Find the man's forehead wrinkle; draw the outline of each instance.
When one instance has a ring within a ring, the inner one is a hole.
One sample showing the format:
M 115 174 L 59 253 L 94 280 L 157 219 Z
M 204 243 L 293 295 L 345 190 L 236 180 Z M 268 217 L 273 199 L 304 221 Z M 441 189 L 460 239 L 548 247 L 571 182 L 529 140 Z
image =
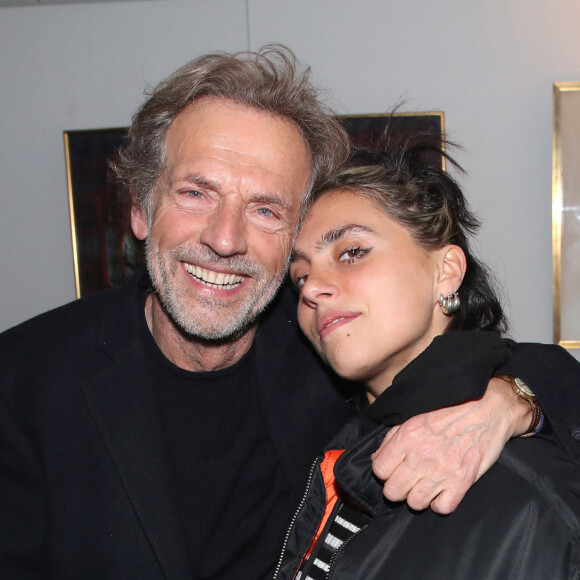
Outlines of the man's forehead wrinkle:
M 248 153 L 248 142 L 246 141 L 239 140 L 240 145 L 239 148 L 233 148 L 218 144 L 214 144 L 213 147 L 216 151 L 222 151 L 228 156 L 219 159 L 225 163 L 233 165 L 266 171 L 271 175 L 279 177 L 286 178 L 286 174 L 275 171 L 269 162 L 256 163 L 256 156 L 252 153 Z M 265 161 L 269 161 L 268 157 Z
M 235 176 L 239 173 L 240 168 L 245 169 L 256 170 L 260 172 L 264 172 L 271 177 L 278 177 L 286 180 L 287 176 L 286 172 L 276 171 L 269 162 L 269 157 L 257 164 L 255 155 L 234 150 L 224 147 L 219 147 L 214 144 L 209 148 L 201 148 L 193 153 L 189 152 L 182 156 L 184 160 L 179 166 L 202 165 L 206 167 L 207 171 L 211 173 L 216 173 L 216 177 L 209 178 L 201 172 L 197 173 L 189 171 L 190 174 L 201 179 L 213 180 L 217 183 L 230 178 L 236 178 L 241 180 L 250 179 L 252 174 Z M 175 173 L 179 173 L 181 167 L 175 167 Z M 228 166 L 229 170 L 224 167 Z
M 256 155 L 264 153 L 260 150 L 255 150 L 255 141 L 246 139 L 237 138 L 233 135 L 221 133 L 212 133 L 210 140 L 203 135 L 189 133 L 181 136 L 176 136 L 172 149 L 171 157 L 188 159 L 192 156 L 212 160 L 230 165 L 237 165 L 265 170 L 274 173 L 268 159 L 276 152 L 275 148 L 262 163 L 256 163 Z

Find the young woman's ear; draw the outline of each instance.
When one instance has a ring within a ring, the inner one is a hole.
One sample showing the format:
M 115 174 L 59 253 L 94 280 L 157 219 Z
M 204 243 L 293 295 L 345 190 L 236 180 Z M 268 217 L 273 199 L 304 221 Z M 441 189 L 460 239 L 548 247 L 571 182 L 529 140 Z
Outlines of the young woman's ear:
M 444 296 L 448 296 L 460 288 L 462 282 L 466 271 L 466 259 L 463 251 L 458 245 L 448 245 L 441 249 L 441 256 L 439 280 L 440 293 Z

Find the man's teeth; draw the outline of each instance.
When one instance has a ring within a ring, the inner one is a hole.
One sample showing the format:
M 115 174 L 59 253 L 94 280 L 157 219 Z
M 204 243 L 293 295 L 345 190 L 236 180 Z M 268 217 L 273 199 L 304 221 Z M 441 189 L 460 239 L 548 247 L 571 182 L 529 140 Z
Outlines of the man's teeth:
M 240 275 L 219 273 L 186 263 L 184 263 L 185 268 L 194 278 L 212 288 L 225 289 L 232 289 L 238 286 L 244 279 L 244 277 Z

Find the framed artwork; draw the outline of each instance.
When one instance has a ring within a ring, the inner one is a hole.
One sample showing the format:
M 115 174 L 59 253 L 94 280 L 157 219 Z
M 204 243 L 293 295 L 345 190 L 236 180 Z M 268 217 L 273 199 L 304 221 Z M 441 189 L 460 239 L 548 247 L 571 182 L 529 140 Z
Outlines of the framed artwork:
M 580 349 L 580 147 L 580 82 L 556 82 L 553 88 L 554 113 L 553 138 L 552 222 L 553 242 L 553 280 L 554 342 L 568 349 Z
M 370 136 L 384 130 L 388 124 L 390 128 L 400 134 L 421 132 L 433 135 L 436 146 L 441 146 L 445 133 L 445 120 L 443 111 L 436 112 L 417 112 L 386 114 L 344 115 L 337 116 L 356 145 L 363 145 L 367 144 Z M 445 159 L 438 156 L 433 160 L 441 164 L 445 170 Z
M 142 244 L 135 239 L 130 230 L 128 218 L 128 207 L 121 204 L 108 181 L 108 163 L 114 156 L 126 137 L 128 128 L 64 131 L 64 138 L 76 290 L 77 297 L 122 285 L 144 261 Z M 444 132 L 444 115 L 440 112 L 428 113 L 397 113 L 393 115 L 355 115 L 338 117 L 355 143 L 364 144 L 371 133 L 384 129 L 389 119 L 392 118 L 392 125 L 397 131 L 427 131 L 440 139 Z
M 123 208 L 114 190 L 108 183 L 108 163 L 114 156 L 128 133 L 126 128 L 66 131 L 64 137 L 75 278 L 77 297 L 119 286 L 131 275 L 142 261 L 142 250 L 129 229 L 127 207 Z

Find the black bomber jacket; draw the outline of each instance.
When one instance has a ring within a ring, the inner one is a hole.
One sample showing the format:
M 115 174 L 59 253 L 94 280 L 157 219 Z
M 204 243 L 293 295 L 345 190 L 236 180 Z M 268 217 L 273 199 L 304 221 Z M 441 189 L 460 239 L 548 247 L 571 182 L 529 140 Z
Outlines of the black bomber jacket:
M 404 580 L 431 579 L 452 580 L 505 579 L 547 580 L 580 578 L 580 464 L 548 441 L 538 437 L 510 440 L 497 462 L 470 490 L 454 513 L 443 517 L 430 510 L 415 512 L 405 504 L 389 502 L 382 496 L 382 484 L 372 473 L 370 456 L 378 448 L 390 426 L 418 413 L 450 404 L 453 383 L 457 380 L 472 394 L 482 390 L 496 367 L 502 365 L 509 353 L 506 344 L 494 333 L 457 332 L 438 337 L 428 349 L 397 375 L 393 384 L 379 398 L 345 426 L 327 448 L 346 449 L 335 464 L 334 473 L 340 489 L 339 504 L 346 502 L 368 516 L 368 523 L 338 550 L 324 576 L 336 580 Z M 289 531 L 275 578 L 285 580 L 294 578 L 318 528 L 326 506 L 326 494 L 319 460 L 312 470 L 306 493 Z M 319 538 L 302 571 L 301 580 L 306 580 L 322 543 Z M 320 537 L 325 538 L 331 517 Z M 312 576 L 321 577 L 319 569 Z

